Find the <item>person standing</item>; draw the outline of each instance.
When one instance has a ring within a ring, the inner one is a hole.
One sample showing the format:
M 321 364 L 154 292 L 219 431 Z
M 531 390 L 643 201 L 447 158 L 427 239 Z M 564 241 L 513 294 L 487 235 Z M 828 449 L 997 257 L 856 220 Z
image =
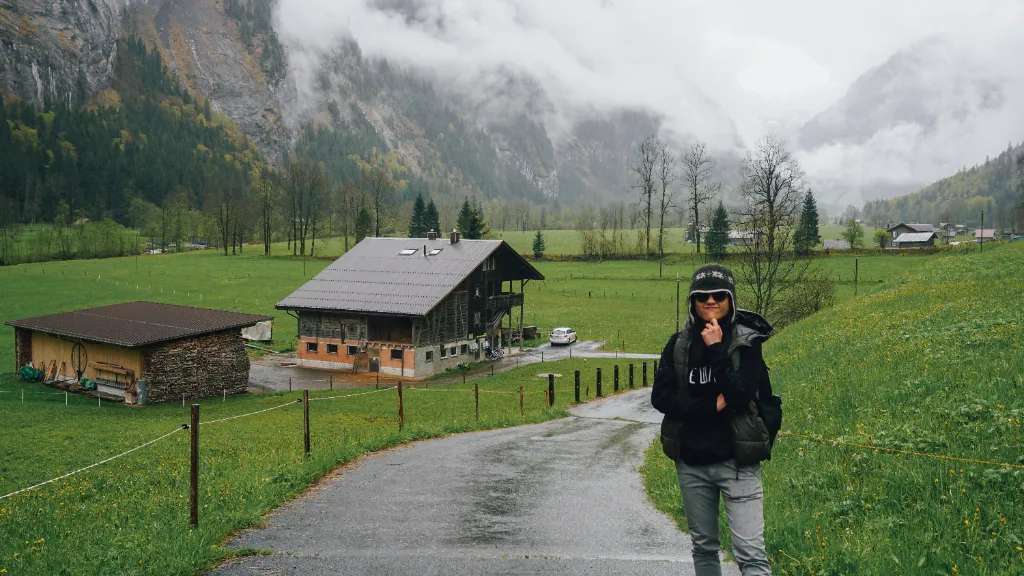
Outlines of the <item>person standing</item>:
M 719 499 L 724 497 L 734 554 L 743 576 L 760 576 L 771 574 L 764 543 L 763 497 L 760 464 L 736 465 L 730 419 L 736 409 L 744 409 L 758 396 L 771 396 L 768 370 L 762 358 L 761 345 L 772 333 L 771 325 L 758 314 L 736 308 L 734 275 L 720 264 L 700 267 L 693 275 L 688 298 L 689 315 L 685 326 L 668 340 L 661 357 L 652 392 L 652 405 L 665 415 L 661 427 L 661 439 L 664 453 L 675 462 L 686 516 L 693 543 L 692 553 L 697 576 L 720 576 Z

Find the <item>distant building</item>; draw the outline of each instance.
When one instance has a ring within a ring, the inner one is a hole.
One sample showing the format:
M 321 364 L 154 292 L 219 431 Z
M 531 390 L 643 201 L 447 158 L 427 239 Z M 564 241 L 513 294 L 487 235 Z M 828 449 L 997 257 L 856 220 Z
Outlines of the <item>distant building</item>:
M 509 343 L 513 332 L 512 310 L 518 307 L 523 318 L 523 286 L 530 280 L 541 280 L 545 277 L 503 240 L 463 240 L 454 231 L 450 238 L 366 238 L 275 306 L 297 314 L 299 327 L 297 357 L 301 367 L 378 372 L 420 379 L 480 358 L 484 347 L 500 348 Z M 521 281 L 518 292 L 512 287 L 515 280 Z M 508 326 L 501 326 L 507 316 Z
M 834 251 L 841 251 L 850 250 L 851 247 L 849 241 L 841 239 L 839 240 L 823 240 L 823 248 L 825 252 Z
M 922 248 L 933 247 L 938 236 L 934 231 L 930 232 L 906 232 L 899 235 L 892 243 L 892 248 L 897 249 Z
M 692 225 L 687 227 L 686 236 L 686 241 L 692 243 L 696 241 L 694 232 L 695 228 Z M 710 230 L 710 226 L 706 224 L 703 224 L 696 228 L 698 230 L 699 230 L 702 241 L 706 238 Z
M 729 231 L 728 238 L 728 244 L 731 246 L 749 246 L 753 244 L 755 236 L 754 232 L 740 231 L 734 231 Z
M 974 238 L 975 242 L 979 242 L 983 241 L 987 242 L 995 240 L 995 229 L 975 229 L 974 234 Z
M 916 223 L 900 223 L 886 229 L 891 238 L 895 241 L 899 235 L 906 233 L 912 233 L 935 232 L 935 228 L 932 224 Z

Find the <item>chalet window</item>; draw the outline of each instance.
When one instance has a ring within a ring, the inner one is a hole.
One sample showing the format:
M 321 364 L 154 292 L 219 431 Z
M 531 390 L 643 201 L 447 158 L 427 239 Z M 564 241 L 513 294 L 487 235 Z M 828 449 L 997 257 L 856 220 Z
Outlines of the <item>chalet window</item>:
M 327 344 L 327 353 L 330 354 L 337 354 L 338 352 L 338 345 L 336 344 L 329 344 L 331 343 Z
M 349 345 L 348 347 L 347 345 L 347 351 L 348 355 L 353 356 L 357 355 L 358 353 L 358 347 L 353 345 Z
M 469 348 L 468 344 L 463 344 L 461 347 L 461 354 L 467 354 L 469 350 Z
M 418 249 L 404 249 L 399 252 L 399 255 L 407 256 L 416 254 L 418 251 Z
M 445 358 L 446 356 L 446 352 L 447 350 L 445 346 L 441 346 L 440 349 L 440 356 L 441 358 Z
M 318 344 L 315 342 L 307 342 L 306 345 L 306 351 L 309 352 L 317 352 L 318 348 Z
M 449 355 L 452 356 L 456 356 L 457 354 L 457 347 L 453 346 L 449 349 Z
M 438 254 L 441 253 L 442 249 L 440 248 L 435 248 L 430 250 L 429 255 L 433 256 Z
M 426 351 L 425 354 L 425 362 L 427 363 L 431 363 L 433 359 L 433 352 L 431 351 Z
M 403 349 L 393 348 L 390 354 L 391 359 L 399 360 L 403 359 Z

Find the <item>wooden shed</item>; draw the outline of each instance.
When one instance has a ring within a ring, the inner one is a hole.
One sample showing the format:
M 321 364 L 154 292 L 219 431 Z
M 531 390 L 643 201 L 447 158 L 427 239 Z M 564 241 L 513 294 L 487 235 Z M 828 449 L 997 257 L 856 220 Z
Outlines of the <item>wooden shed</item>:
M 248 385 L 249 364 L 240 330 L 271 317 L 219 310 L 139 301 L 5 322 L 15 328 L 15 349 L 16 369 L 26 365 L 42 370 L 47 381 L 68 384 L 80 383 L 86 378 L 96 384 L 96 392 L 123 398 L 129 403 L 153 403 L 171 400 L 244 392 Z

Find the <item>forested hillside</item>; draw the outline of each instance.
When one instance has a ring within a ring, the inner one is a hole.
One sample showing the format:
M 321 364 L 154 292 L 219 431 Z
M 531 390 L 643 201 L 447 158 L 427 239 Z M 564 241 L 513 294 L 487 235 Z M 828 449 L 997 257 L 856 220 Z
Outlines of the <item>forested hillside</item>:
M 1015 221 L 1018 206 L 1024 205 L 1024 144 L 1009 147 L 996 157 L 988 160 L 983 164 L 963 170 L 952 176 L 938 181 L 912 194 L 886 200 L 877 200 L 866 203 L 863 212 L 865 219 L 874 224 L 884 224 L 888 222 L 950 222 L 976 226 L 981 225 L 981 212 L 985 212 L 985 226 L 1009 230 L 1014 229 L 1019 231 L 1021 224 Z
M 145 207 L 161 207 L 172 198 L 196 209 L 208 202 L 211 193 L 222 188 L 245 186 L 246 179 L 260 168 L 259 156 L 233 124 L 190 96 L 166 71 L 158 56 L 148 51 L 137 39 L 119 41 L 113 86 L 95 96 L 90 104 L 79 108 L 56 107 L 41 111 L 33 105 L 13 98 L 0 103 L 0 211 L 5 223 L 53 222 L 58 215 L 75 220 L 110 218 L 122 223 L 144 226 Z

